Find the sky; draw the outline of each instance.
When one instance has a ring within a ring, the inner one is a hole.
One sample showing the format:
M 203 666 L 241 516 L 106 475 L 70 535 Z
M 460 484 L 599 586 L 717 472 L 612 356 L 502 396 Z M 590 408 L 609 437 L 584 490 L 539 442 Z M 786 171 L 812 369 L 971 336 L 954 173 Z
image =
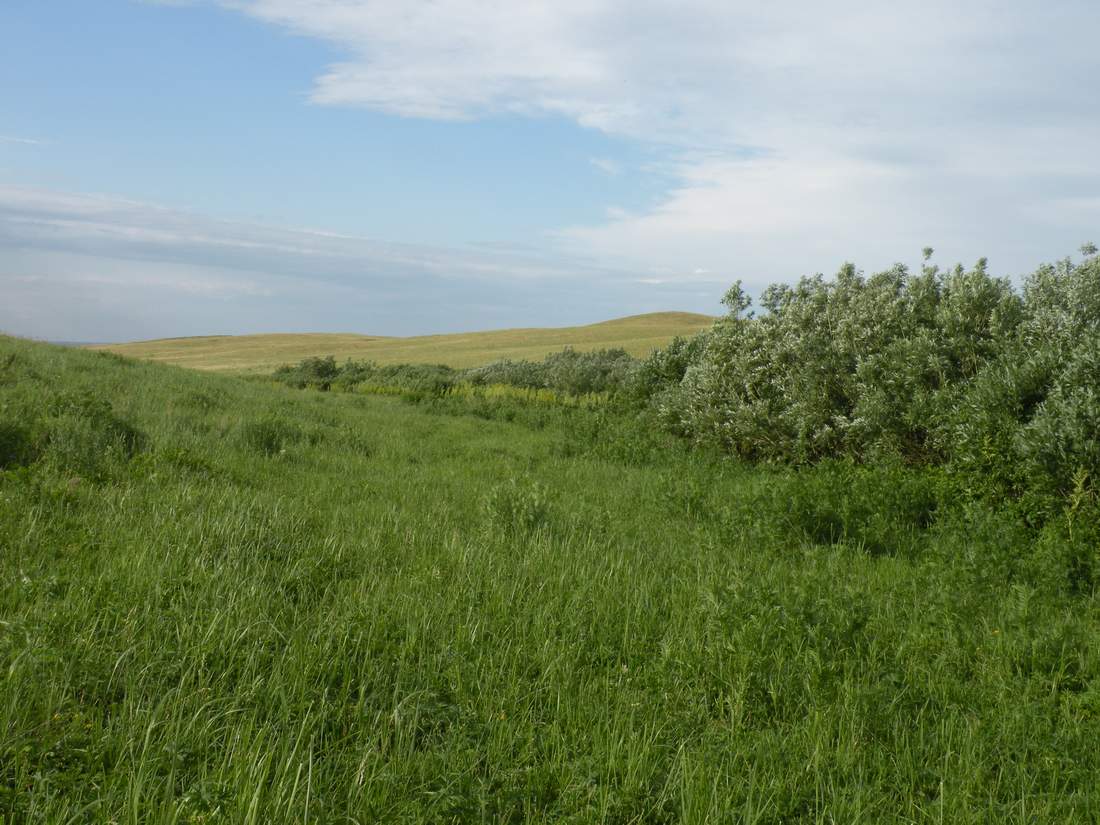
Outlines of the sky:
M 719 313 L 721 295 L 737 279 L 754 294 L 770 283 L 836 271 L 846 260 L 871 273 L 900 262 L 915 266 L 929 244 L 945 266 L 987 257 L 995 273 L 1017 278 L 1100 237 L 1100 4 L 1093 0 L 924 0 L 920 3 L 685 0 L 5 0 L 0 3 L 0 332 L 53 340 L 106 341 L 224 333 L 336 331 L 407 335 L 507 327 L 570 325 L 665 309 Z

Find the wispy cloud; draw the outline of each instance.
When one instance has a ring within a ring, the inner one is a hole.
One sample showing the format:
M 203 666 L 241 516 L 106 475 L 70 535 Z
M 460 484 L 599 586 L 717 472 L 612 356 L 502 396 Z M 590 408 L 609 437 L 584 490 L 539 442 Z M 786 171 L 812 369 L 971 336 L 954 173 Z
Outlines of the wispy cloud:
M 590 164 L 605 174 L 612 176 L 616 176 L 622 173 L 622 167 L 617 161 L 608 158 L 594 157 L 589 159 Z
M 222 332 L 353 330 L 378 334 L 414 334 L 509 326 L 581 323 L 672 306 L 713 310 L 715 303 L 675 290 L 657 298 L 640 299 L 632 288 L 636 275 L 577 258 L 518 247 L 452 247 L 389 243 L 338 233 L 228 221 L 126 199 L 0 185 L 0 323 L 0 330 L 65 340 L 113 340 Z
M 55 192 L 41 189 L 0 185 L 0 243 L 171 261 L 216 261 L 219 265 L 244 269 L 301 274 L 340 272 L 395 275 L 410 272 L 454 279 L 475 278 L 514 280 L 559 277 L 593 269 L 593 265 L 565 259 L 551 260 L 544 254 L 504 248 L 454 248 L 384 242 L 357 236 L 312 229 L 276 227 L 219 219 L 122 198 Z
M 21 145 L 40 146 L 46 145 L 46 141 L 35 139 L 6 135 L 0 135 L 0 143 L 21 144 Z

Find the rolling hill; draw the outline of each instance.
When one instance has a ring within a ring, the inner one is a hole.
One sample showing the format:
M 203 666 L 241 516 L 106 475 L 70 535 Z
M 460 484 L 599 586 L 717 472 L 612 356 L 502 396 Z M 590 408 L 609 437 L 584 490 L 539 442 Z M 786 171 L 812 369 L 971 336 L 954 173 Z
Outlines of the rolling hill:
M 568 346 L 580 350 L 620 347 L 637 356 L 643 356 L 679 335 L 689 336 L 711 325 L 714 317 L 687 312 L 663 312 L 632 316 L 584 326 L 556 328 L 525 328 L 414 337 L 389 337 L 333 333 L 214 336 L 162 339 L 130 343 L 95 345 L 92 349 L 105 350 L 131 357 L 205 370 L 252 373 L 266 372 L 286 363 L 295 363 L 306 357 L 334 355 L 337 359 L 371 360 L 381 364 L 406 363 L 439 363 L 458 368 L 477 366 L 501 359 L 537 359 Z

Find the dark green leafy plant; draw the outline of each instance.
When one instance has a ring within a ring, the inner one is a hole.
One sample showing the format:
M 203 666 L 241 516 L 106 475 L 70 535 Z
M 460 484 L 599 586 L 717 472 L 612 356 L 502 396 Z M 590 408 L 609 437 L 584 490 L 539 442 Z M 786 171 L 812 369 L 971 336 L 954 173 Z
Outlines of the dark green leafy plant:
M 283 453 L 288 446 L 299 441 L 302 436 L 300 429 L 291 423 L 275 417 L 266 417 L 261 419 L 242 423 L 239 429 L 239 438 L 244 445 L 255 452 L 268 457 Z

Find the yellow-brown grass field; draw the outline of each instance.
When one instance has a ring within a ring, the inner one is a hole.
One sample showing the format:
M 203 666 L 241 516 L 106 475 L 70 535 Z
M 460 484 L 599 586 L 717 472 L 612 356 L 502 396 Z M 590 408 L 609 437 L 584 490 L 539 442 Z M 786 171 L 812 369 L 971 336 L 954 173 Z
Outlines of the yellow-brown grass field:
M 335 333 L 211 336 L 164 339 L 129 343 L 96 345 L 90 348 L 115 352 L 130 357 L 163 362 L 196 369 L 244 373 L 260 373 L 313 356 L 334 356 L 339 360 L 370 360 L 381 364 L 404 363 L 437 363 L 459 368 L 478 366 L 505 358 L 539 360 L 549 353 L 569 347 L 579 350 L 622 348 L 636 356 L 644 356 L 678 336 L 689 336 L 713 324 L 713 316 L 682 312 L 660 312 L 622 318 L 584 326 L 556 328 L 525 328 L 414 337 L 390 337 Z

